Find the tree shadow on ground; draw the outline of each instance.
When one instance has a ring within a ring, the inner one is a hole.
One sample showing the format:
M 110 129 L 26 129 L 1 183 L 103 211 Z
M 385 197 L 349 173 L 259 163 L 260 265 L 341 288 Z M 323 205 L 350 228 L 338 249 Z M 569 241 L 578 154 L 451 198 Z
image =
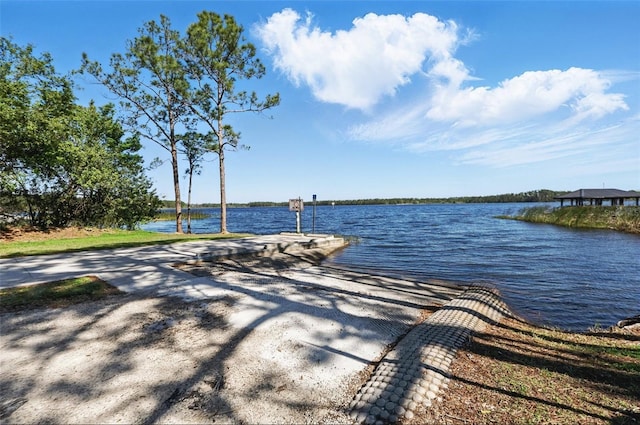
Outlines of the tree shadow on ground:
M 512 316 L 472 338 L 469 345 L 460 351 L 452 369 L 449 389 L 443 396 L 443 402 L 422 417 L 425 423 L 452 423 L 451 418 L 456 417 L 476 424 L 549 422 L 562 424 L 595 423 L 636 424 L 640 418 L 640 348 L 637 344 L 637 334 L 618 332 L 590 334 L 579 334 L 534 326 Z
M 131 421 L 145 423 L 165 422 L 168 418 L 186 418 L 196 422 L 222 421 L 236 423 L 278 420 L 272 416 L 251 416 L 239 411 L 235 396 L 247 401 L 301 391 L 291 382 L 283 382 L 278 370 L 267 370 L 261 375 L 247 378 L 250 386 L 234 386 L 233 379 L 246 365 L 234 363 L 240 351 L 245 352 L 257 333 L 274 320 L 280 323 L 302 313 L 309 320 L 306 339 L 298 341 L 301 351 L 300 362 L 330 369 L 338 359 L 354 362 L 357 370 L 364 370 L 384 349 L 411 328 L 425 309 L 433 311 L 439 304 L 458 294 L 453 288 L 395 282 L 395 287 L 384 277 L 354 275 L 336 284 L 341 272 L 332 271 L 324 274 L 335 286 L 314 283 L 323 272 L 315 269 L 305 279 L 287 272 L 292 265 L 286 258 L 266 269 L 263 264 L 252 268 L 240 263 L 233 269 L 234 279 L 225 281 L 217 277 L 208 284 L 224 292 L 223 296 L 186 301 L 173 297 L 152 298 L 132 295 L 53 310 L 40 310 L 2 316 L 3 369 L 0 379 L 0 397 L 8 403 L 3 415 L 10 420 L 47 423 Z M 319 390 L 315 398 L 275 397 L 268 399 L 286 413 L 304 410 L 313 415 L 324 415 L 341 409 L 348 400 L 339 400 Z M 250 306 L 249 300 L 257 307 L 249 322 L 241 327 L 234 326 L 228 319 L 237 306 Z M 341 328 L 340 334 L 327 335 L 312 323 L 332 323 Z M 373 355 L 348 349 L 360 345 L 379 347 Z M 423 302 L 413 300 L 414 296 L 428 289 Z M 345 392 L 345 388 L 328 388 L 334 392 Z M 296 420 L 305 420 L 303 413 L 297 413 Z M 272 280 L 277 280 L 279 286 L 269 287 Z M 316 422 L 319 416 L 312 416 L 310 420 Z

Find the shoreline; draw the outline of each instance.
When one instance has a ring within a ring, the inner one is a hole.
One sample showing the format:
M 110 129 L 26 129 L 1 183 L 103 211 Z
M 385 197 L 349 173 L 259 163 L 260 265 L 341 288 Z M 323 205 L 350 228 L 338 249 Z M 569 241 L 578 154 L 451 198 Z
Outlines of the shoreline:
M 253 255 L 247 256 L 248 241 L 235 244 L 204 261 L 195 254 L 204 242 L 138 248 L 77 255 L 95 268 L 98 263 L 129 270 L 127 276 L 101 271 L 102 278 L 129 287 L 128 294 L 60 309 L 3 314 L 3 333 L 0 338 L 3 355 L 0 416 L 11 421 L 69 423 L 92 422 L 200 423 L 204 422 L 293 423 L 307 422 L 353 424 L 370 416 L 397 420 L 403 424 L 444 423 L 453 416 L 467 415 L 474 424 L 501 416 L 495 411 L 488 417 L 481 403 L 469 405 L 479 391 L 473 384 L 469 391 L 467 373 L 477 380 L 483 367 L 506 359 L 513 348 L 504 348 L 479 364 L 474 360 L 490 334 L 525 324 L 510 314 L 506 322 L 483 311 L 494 302 L 487 299 L 464 298 L 468 293 L 437 281 L 421 282 L 322 267 L 322 258 L 332 250 L 322 251 L 322 247 L 288 251 L 297 236 L 282 235 L 277 238 L 257 238 Z M 514 342 L 538 334 L 535 344 L 542 343 L 548 331 L 554 340 L 581 335 L 534 328 L 523 333 L 503 337 Z M 502 374 L 487 377 L 483 387 L 493 401 L 505 396 L 492 390 Z M 401 359 L 419 359 L 420 368 L 402 367 Z M 490 320 L 486 329 L 474 328 L 470 320 Z M 550 365 L 541 357 L 535 370 L 542 372 Z M 157 271 L 150 269 L 153 252 L 159 261 Z M 450 322 L 439 317 L 466 313 Z M 561 410 L 571 412 L 570 404 L 558 404 Z M 57 257 L 74 265 L 69 255 Z M 573 415 L 567 424 L 586 417 Z M 531 357 L 532 342 L 525 343 Z M 181 265 L 167 269 L 163 264 Z

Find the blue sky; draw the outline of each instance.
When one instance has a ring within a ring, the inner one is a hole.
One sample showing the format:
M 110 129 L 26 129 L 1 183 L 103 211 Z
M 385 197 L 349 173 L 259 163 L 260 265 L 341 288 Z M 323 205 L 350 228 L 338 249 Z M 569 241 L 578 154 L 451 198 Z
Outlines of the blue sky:
M 202 9 L 235 16 L 267 68 L 267 76 L 248 85 L 262 96 L 280 92 L 282 104 L 265 115 L 239 114 L 228 118 L 250 149 L 227 153 L 227 202 L 282 201 L 299 196 L 308 201 L 314 193 L 320 200 L 405 197 L 440 197 L 496 194 L 540 189 L 565 190 L 605 187 L 640 190 L 640 2 L 591 1 L 587 2 L 453 1 L 446 2 L 394 1 L 0 1 L 0 33 L 21 45 L 33 44 L 38 52 L 51 52 L 57 70 L 63 74 L 79 67 L 83 51 L 106 66 L 112 53 L 121 52 L 145 22 L 167 15 L 174 29 L 184 31 Z M 193 202 L 219 202 L 217 159 L 211 156 L 193 186 Z M 79 103 L 113 101 L 106 90 L 87 78 L 79 81 Z M 171 173 L 168 164 L 149 173 L 161 197 L 173 199 Z M 142 151 L 147 161 L 168 155 L 150 144 Z M 182 179 L 182 193 L 186 200 L 187 180 Z

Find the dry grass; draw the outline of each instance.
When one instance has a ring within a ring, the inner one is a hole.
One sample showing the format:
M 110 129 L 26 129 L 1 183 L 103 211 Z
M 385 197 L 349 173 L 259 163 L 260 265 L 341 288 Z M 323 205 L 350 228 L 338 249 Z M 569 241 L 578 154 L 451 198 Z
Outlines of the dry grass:
M 10 227 L 0 229 L 0 241 L 7 242 L 37 242 L 55 239 L 63 239 L 91 237 L 107 234 L 113 234 L 119 232 L 119 230 L 111 229 L 103 229 L 79 227 L 54 228 L 43 230 L 33 227 L 26 226 L 24 227 Z
M 442 395 L 441 401 L 419 415 L 413 423 L 452 424 L 640 424 L 640 331 L 619 329 L 582 334 L 542 328 L 514 319 L 507 319 L 499 325 L 488 328 L 485 333 L 476 335 L 468 346 L 461 350 L 452 366 L 449 387 Z

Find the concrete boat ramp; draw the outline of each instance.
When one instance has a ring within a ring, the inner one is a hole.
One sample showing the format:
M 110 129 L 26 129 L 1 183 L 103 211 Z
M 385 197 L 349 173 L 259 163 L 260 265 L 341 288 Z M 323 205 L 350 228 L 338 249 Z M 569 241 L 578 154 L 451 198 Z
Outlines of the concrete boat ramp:
M 0 288 L 94 274 L 129 294 L 150 299 L 181 300 L 195 316 L 179 311 L 156 317 L 152 325 L 134 326 L 129 320 L 149 314 L 149 305 L 134 312 L 136 300 L 116 308 L 105 306 L 91 317 L 80 312 L 45 311 L 2 314 L 0 389 L 0 420 L 11 422 L 96 423 L 116 422 L 175 423 L 224 422 L 265 423 L 389 423 L 412 420 L 418 412 L 430 406 L 447 386 L 449 365 L 472 334 L 510 313 L 498 294 L 489 288 L 460 286 L 444 282 L 393 278 L 322 265 L 321 258 L 345 247 L 345 240 L 328 235 L 277 234 L 240 239 L 198 241 L 154 246 L 5 259 L 0 259 Z M 178 330 L 204 315 L 198 308 L 215 309 L 217 326 L 207 328 L 205 335 L 217 335 L 215 345 L 195 336 L 187 353 L 163 344 L 163 356 L 156 355 L 161 343 L 131 345 L 133 340 L 149 339 L 149 332 L 179 336 Z M 122 352 L 125 345 L 130 358 L 154 358 L 155 368 L 135 361 L 118 371 L 116 352 Z M 113 363 L 115 370 L 108 381 L 95 374 L 89 359 L 101 357 L 101 365 Z M 34 348 L 64 340 L 64 347 L 50 351 Z M 83 398 L 67 388 L 91 388 Z M 78 357 L 89 364 L 69 366 Z M 197 394 L 200 409 L 192 407 Z M 115 327 L 130 329 L 127 336 Z M 76 324 L 65 316 L 72 313 Z

